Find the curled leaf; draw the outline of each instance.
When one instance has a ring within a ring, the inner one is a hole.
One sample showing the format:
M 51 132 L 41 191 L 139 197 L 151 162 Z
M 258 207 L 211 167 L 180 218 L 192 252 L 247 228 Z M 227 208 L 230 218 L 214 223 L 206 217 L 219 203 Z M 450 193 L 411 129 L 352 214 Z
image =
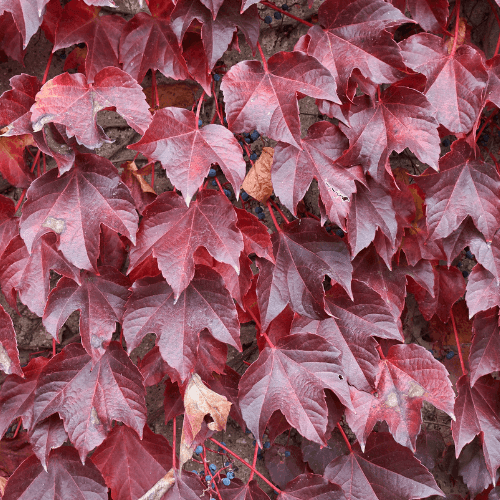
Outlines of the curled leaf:
M 243 182 L 242 187 L 248 194 L 262 203 L 266 202 L 273 192 L 273 188 L 271 176 L 271 168 L 273 161 L 274 149 L 269 147 L 264 147 L 260 156 L 247 174 Z

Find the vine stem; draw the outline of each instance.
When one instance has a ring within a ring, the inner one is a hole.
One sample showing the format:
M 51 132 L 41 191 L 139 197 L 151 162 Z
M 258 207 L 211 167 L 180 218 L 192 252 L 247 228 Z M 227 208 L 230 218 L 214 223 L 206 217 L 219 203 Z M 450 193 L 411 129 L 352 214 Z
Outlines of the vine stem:
M 313 24 L 306 21 L 286 11 L 267 1 L 260 1 L 261 4 L 281 13 L 309 27 L 315 26 Z
M 485 120 L 484 124 L 483 125 L 479 130 L 476 135 L 476 143 L 482 134 L 484 130 L 489 124 L 491 121 L 495 126 L 497 125 L 492 122 L 492 120 L 497 114 L 499 109 L 497 109 L 490 113 L 490 114 Z M 478 119 L 479 121 L 479 116 Z
M 468 372 L 465 368 L 462 352 L 457 330 L 453 313 L 451 309 L 450 314 L 456 342 L 460 361 L 462 371 L 463 375 L 467 375 Z
M 255 470 L 256 467 L 257 458 L 258 452 L 258 445 L 256 441 L 254 452 L 253 461 L 252 465 Z M 251 480 L 252 481 L 254 474 L 254 470 L 252 470 L 249 477 L 248 484 Z
M 287 218 L 275 202 L 271 199 L 269 200 L 273 207 L 279 212 L 282 217 L 284 221 L 284 222 L 289 223 L 289 222 Z M 316 219 L 319 220 L 319 218 Z
M 19 431 L 21 426 L 22 420 L 20 417 L 15 431 L 13 437 L 13 439 L 16 438 L 17 435 Z
M 261 324 L 259 320 L 258 320 L 252 310 L 249 308 L 247 312 L 249 313 L 253 320 L 256 324 L 256 325 L 259 330 L 260 333 L 261 331 Z
M 385 356 L 379 343 L 377 346 L 377 349 L 381 358 L 381 359 L 385 359 Z
M 43 77 L 42 81 L 42 85 L 46 83 L 48 77 L 48 73 L 50 68 L 53 57 L 53 52 L 51 52 L 47 64 Z
M 282 232 L 282 230 L 277 222 L 273 211 L 272 206 L 269 201 L 267 201 L 267 205 L 271 216 L 274 224 L 278 232 Z
M 204 98 L 205 92 L 202 92 L 202 93 L 199 100 L 197 105 L 196 118 L 196 130 L 198 130 L 199 126 L 198 127 L 199 121 L 199 117 L 201 109 L 201 103 L 202 103 Z
M 350 443 L 343 429 L 340 424 L 341 423 L 337 423 L 337 427 L 340 431 L 348 447 L 350 454 L 353 451 Z
M 27 188 L 24 188 L 22 192 L 20 197 L 15 207 L 14 213 L 16 213 L 20 207 L 23 201 L 27 191 Z
M 219 446 L 227 451 L 227 452 L 238 460 L 249 468 L 265 482 L 276 491 L 278 491 L 278 495 L 282 491 L 280 490 L 266 478 L 260 473 L 256 470 L 256 468 L 251 465 L 243 459 L 226 447 L 216 440 L 210 436 L 209 440 L 210 440 Z
M 456 5 L 456 11 L 455 28 L 454 39 L 451 54 L 449 54 L 453 57 L 456 51 L 458 39 L 458 34 L 460 18 L 460 0 L 457 0 Z
M 266 73 L 268 72 L 268 68 L 266 59 L 263 52 L 262 48 L 259 42 L 257 40 L 257 45 L 262 61 L 264 69 Z

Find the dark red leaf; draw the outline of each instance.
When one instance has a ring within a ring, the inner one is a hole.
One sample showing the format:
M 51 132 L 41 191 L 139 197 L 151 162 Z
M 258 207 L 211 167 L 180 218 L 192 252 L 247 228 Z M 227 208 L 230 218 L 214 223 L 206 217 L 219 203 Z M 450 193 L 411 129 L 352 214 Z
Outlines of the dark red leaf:
M 35 241 L 44 234 L 51 231 L 59 235 L 57 247 L 69 262 L 79 268 L 91 271 L 96 270 L 99 251 L 99 236 L 101 223 L 124 235 L 135 244 L 138 216 L 128 188 L 120 181 L 117 169 L 106 159 L 96 155 L 81 154 L 76 157 L 75 168 L 59 177 L 56 169 L 51 170 L 33 182 L 28 191 L 27 198 L 23 208 L 20 226 L 20 233 L 30 253 Z
M 346 246 L 339 238 L 328 235 L 319 222 L 312 219 L 301 219 L 286 225 L 284 229 L 272 234 L 272 239 L 276 266 L 262 259 L 258 260 L 260 271 L 257 284 L 257 294 L 263 330 L 266 330 L 272 320 L 280 314 L 288 304 L 295 312 L 313 319 L 325 319 L 329 316 L 324 309 L 324 293 L 322 283 L 325 275 L 329 276 L 350 293 L 351 279 L 351 264 Z
M 182 54 L 175 34 L 172 30 L 169 20 L 163 16 L 151 16 L 144 12 L 139 12 L 127 23 L 121 36 L 120 45 L 120 61 L 123 65 L 123 69 L 140 83 L 149 69 L 158 70 L 166 76 L 179 80 L 189 79 L 189 72 Z
M 300 147 L 301 139 L 298 103 L 296 97 L 298 93 L 321 99 L 327 99 L 338 103 L 335 81 L 330 74 L 315 58 L 299 52 L 280 52 L 272 55 L 265 68 L 259 61 L 244 61 L 233 66 L 223 79 L 220 89 L 224 92 L 228 125 L 233 132 L 240 133 L 255 129 L 274 140 L 288 143 L 296 147 Z
M 107 227 L 109 226 L 101 225 L 99 265 L 102 266 L 110 266 L 116 268 L 114 269 L 122 270 L 128 255 L 126 247 L 126 239 Z
M 492 479 L 486 466 L 485 459 L 481 445 L 478 439 L 474 439 L 473 442 L 465 446 L 460 455 L 459 460 L 459 473 L 463 478 L 469 490 L 471 497 L 477 499 L 477 495 L 487 488 L 492 483 Z
M 68 438 L 67 434 L 64 428 L 63 422 L 58 415 L 54 414 L 36 425 L 30 434 L 29 439 L 33 449 L 33 451 L 42 464 L 45 470 L 47 470 L 47 463 L 51 450 L 62 446 Z
M 87 54 L 85 62 L 85 74 L 89 83 L 94 82 L 96 74 L 106 67 L 119 67 L 118 52 L 120 37 L 126 23 L 122 16 L 112 15 L 101 15 L 100 8 L 87 5 L 81 0 L 71 0 L 64 8 L 62 15 L 59 20 L 55 34 L 55 40 L 53 52 L 83 42 L 87 45 Z
M 259 257 L 264 258 L 273 263 L 275 262 L 273 253 L 273 249 L 270 235 L 266 227 L 258 220 L 256 216 L 245 210 L 234 207 L 234 209 L 237 215 L 237 226 L 240 230 L 243 237 L 244 245 L 244 254 L 249 255 L 254 253 Z
M 21 463 L 27 458 L 33 454 L 32 448 L 28 439 L 28 434 L 25 432 L 20 432 L 16 438 L 8 439 L 2 439 L 0 442 L 0 476 L 4 478 L 6 477 L 10 477 Z
M 40 131 L 46 123 L 52 122 L 59 123 L 65 126 L 69 137 L 75 136 L 77 142 L 91 149 L 99 147 L 110 140 L 96 121 L 97 112 L 108 107 L 115 107 L 117 112 L 122 116 L 133 129 L 142 134 L 146 131 L 151 122 L 151 115 L 141 86 L 129 75 L 120 69 L 113 67 L 106 67 L 95 75 L 93 83 L 89 83 L 84 75 L 79 73 L 75 74 L 63 73 L 48 81 L 37 94 L 35 103 L 31 109 L 32 114 L 31 119 L 34 131 Z
M 232 480 L 229 487 L 219 486 L 220 493 L 223 500 L 269 500 L 269 496 L 263 491 L 255 480 L 245 483 L 237 478 Z
M 274 153 L 274 162 L 272 168 L 272 180 L 275 193 L 279 196 L 281 202 L 295 214 L 297 205 L 303 198 L 313 179 L 317 179 L 322 201 L 325 206 L 328 217 L 332 222 L 345 229 L 345 219 L 349 211 L 351 197 L 356 190 L 355 180 L 365 184 L 363 172 L 360 166 L 348 168 L 338 165 L 335 161 L 349 145 L 345 137 L 336 126 L 328 122 L 322 121 L 314 124 L 309 128 L 307 137 L 302 141 L 302 150 L 284 143 L 278 143 Z
M 377 378 L 377 391 L 374 395 L 351 388 L 351 396 L 356 412 L 346 409 L 346 419 L 363 449 L 372 430 L 377 421 L 384 420 L 388 423 L 391 434 L 398 443 L 409 448 L 414 452 L 416 448 L 416 441 L 421 425 L 421 409 L 425 400 L 454 418 L 453 411 L 455 396 L 446 368 L 424 348 L 415 344 L 405 344 L 391 347 L 385 359 L 380 361 L 379 374 Z
M 164 500 L 200 500 L 204 494 L 204 485 L 198 476 L 189 472 L 183 471 L 181 478 L 176 471 L 175 476 L 175 482 L 172 488 L 170 488 L 164 497 Z
M 467 283 L 466 299 L 470 319 L 479 312 L 488 310 L 493 307 L 500 306 L 500 284 L 494 275 L 480 265 L 476 265 L 472 270 Z
M 473 254 L 476 260 L 496 278 L 497 282 L 500 282 L 500 231 L 496 232 L 491 243 L 487 243 L 483 235 L 475 229 L 469 231 L 467 240 L 465 245 L 461 247 L 470 246 L 470 250 Z
M 241 378 L 239 398 L 243 416 L 248 427 L 256 438 L 260 447 L 262 447 L 261 439 L 270 418 L 274 411 L 279 409 L 290 424 L 309 440 L 326 445 L 324 437 L 327 424 L 327 409 L 324 397 L 324 389 L 331 389 L 345 406 L 351 406 L 347 383 L 340 365 L 338 350 L 318 335 L 310 334 L 299 334 L 282 337 L 274 347 L 266 347 Z
M 18 233 L 18 225 L 19 219 L 15 215 L 14 211 L 15 207 L 12 199 L 2 195 L 0 195 L 0 257 L 10 242 Z
M 198 347 L 197 360 L 195 371 L 209 386 L 214 372 L 218 374 L 222 374 L 225 372 L 228 349 L 227 344 L 216 339 L 211 335 L 209 329 L 203 329 L 200 334 L 200 342 Z
M 116 328 L 116 323 L 122 321 L 126 301 L 129 295 L 130 280 L 112 267 L 103 266 L 98 268 L 99 274 L 82 271 L 80 278 L 81 284 L 76 283 L 73 279 L 67 278 L 60 279 L 55 288 L 50 292 L 43 315 L 43 323 L 48 332 L 58 341 L 60 330 L 70 315 L 76 310 L 80 310 L 79 332 L 81 336 L 83 346 L 94 362 L 98 361 L 104 353 Z
M 468 133 L 472 128 L 482 105 L 482 94 L 488 80 L 488 75 L 484 66 L 484 55 L 471 45 L 457 45 L 456 52 L 452 55 L 450 46 L 444 39 L 429 33 L 419 33 L 401 42 L 400 46 L 403 59 L 406 65 L 417 72 L 424 74 L 427 78 L 424 94 L 437 111 L 436 119 L 451 133 Z
M 245 175 L 245 164 L 238 141 L 228 129 L 220 125 L 209 125 L 199 128 L 196 116 L 192 111 L 174 107 L 169 107 L 158 110 L 155 114 L 150 127 L 138 143 L 130 144 L 127 148 L 142 152 L 149 160 L 160 161 L 173 185 L 182 192 L 188 206 L 196 191 L 200 188 L 209 172 L 211 165 L 216 163 L 220 166 L 226 177 L 231 183 L 237 196 Z
M 134 161 L 127 161 L 120 166 L 123 170 L 121 178 L 124 183 L 129 189 L 134 200 L 138 212 L 142 215 L 146 206 L 155 200 L 157 196 L 152 186 L 143 178 L 147 171 L 151 172 L 151 174 L 155 164 L 145 167 L 146 171 L 142 173 L 137 167 Z
M 361 452 L 359 444 L 354 444 L 352 453 L 337 458 L 327 466 L 324 477 L 341 486 L 348 500 L 366 500 L 367 498 L 381 500 L 408 500 L 427 497 L 435 494 L 444 496 L 431 474 L 413 455 L 410 450 L 396 443 L 388 432 L 371 433 L 366 444 L 365 453 Z
M 63 10 L 59 0 L 51 0 L 47 3 L 43 22 L 41 26 L 46 38 L 53 44 L 55 40 L 55 34 L 58 22 L 62 14 Z
M 275 444 L 272 448 L 265 450 L 264 454 L 265 464 L 273 482 L 281 489 L 285 488 L 287 484 L 301 474 L 303 474 L 307 471 L 307 467 L 302 455 L 301 449 L 296 446 L 284 446 Z M 285 456 L 285 451 L 290 452 Z
M 341 488 L 337 484 L 333 484 L 322 476 L 309 473 L 300 475 L 287 485 L 285 489 L 278 495 L 277 500 L 346 500 Z
M 231 204 L 224 195 L 215 190 L 205 190 L 198 194 L 196 200 L 188 209 L 181 198 L 174 192 L 165 192 L 145 209 L 138 236 L 137 245 L 131 250 L 129 273 L 139 266 L 151 255 L 156 258 L 161 272 L 174 291 L 176 301 L 194 276 L 194 253 L 200 247 L 204 247 L 216 260 L 230 265 L 239 273 L 239 256 L 244 247 L 242 235 L 236 225 L 236 215 Z
M 112 419 L 121 421 L 136 431 L 141 438 L 146 419 L 145 390 L 140 373 L 117 342 L 112 342 L 98 362 L 93 365 L 92 360 L 80 344 L 70 344 L 50 360 L 40 374 L 36 390 L 33 410 L 35 425 L 56 412 L 61 416 L 71 441 L 79 453 L 82 464 L 90 450 L 102 443 L 111 429 Z
M 8 482 L 4 493 L 3 500 L 39 500 L 41 493 L 47 498 L 76 498 L 102 500 L 108 500 L 108 490 L 99 471 L 90 461 L 83 465 L 80 461 L 77 451 L 71 447 L 62 447 L 52 451 L 49 457 L 47 467 L 48 473 L 43 467 L 37 457 L 33 455 L 24 461 L 11 477 Z
M 180 382 L 184 382 L 196 365 L 200 331 L 207 327 L 216 339 L 240 349 L 239 328 L 235 306 L 220 277 L 216 272 L 205 266 L 199 266 L 193 280 L 175 302 L 173 290 L 161 276 L 136 281 L 132 287 L 132 295 L 127 303 L 123 321 L 123 330 L 129 353 L 138 346 L 145 335 L 153 331 L 157 336 L 157 341 L 162 357 L 172 369 L 168 373 Z M 168 329 L 163 326 L 166 324 L 170 325 Z
M 415 456 L 428 470 L 434 469 L 446 448 L 442 433 L 440 431 L 430 430 L 426 428 L 422 428 L 417 438 Z
M 4 52 L 9 57 L 17 61 L 22 64 L 26 53 L 26 51 L 23 47 L 23 40 L 22 35 L 17 26 L 10 12 L 6 12 L 0 16 L 0 50 Z
M 158 384 L 168 372 L 168 366 L 161 356 L 158 346 L 155 346 L 148 351 L 142 359 L 138 359 L 137 364 L 142 376 L 146 387 L 152 386 Z
M 172 449 L 167 440 L 161 435 L 153 433 L 146 424 L 144 428 L 144 433 L 141 441 L 135 431 L 125 425 L 116 425 L 105 440 L 95 451 L 92 455 L 91 460 L 102 474 L 114 500 L 136 500 L 152 487 L 155 483 L 165 475 L 172 466 Z
M 302 440 L 302 450 L 304 458 L 315 474 L 323 475 L 326 467 L 330 462 L 339 456 L 346 454 L 348 450 L 345 442 L 337 428 L 328 441 L 328 446 L 324 447 L 316 443 L 303 439 Z
M 171 420 L 176 417 L 183 414 L 185 412 L 183 398 L 180 392 L 178 384 L 169 379 L 168 378 L 165 382 L 164 400 L 163 402 L 165 414 L 165 425 Z
M 455 445 L 455 452 L 457 459 L 466 444 L 471 442 L 476 435 L 480 434 L 483 446 L 483 450 L 487 468 L 492 478 L 496 478 L 496 472 L 500 464 L 500 382 L 489 376 L 483 377 L 476 381 L 474 387 L 470 387 L 469 376 L 463 376 L 457 381 L 458 396 L 455 403 L 455 409 L 456 421 L 452 423 L 452 432 Z
M 7 374 L 14 374 L 19 376 L 23 376 L 23 372 L 20 365 L 19 357 L 19 353 L 17 348 L 16 335 L 11 317 L 7 313 L 0 304 L 0 369 Z

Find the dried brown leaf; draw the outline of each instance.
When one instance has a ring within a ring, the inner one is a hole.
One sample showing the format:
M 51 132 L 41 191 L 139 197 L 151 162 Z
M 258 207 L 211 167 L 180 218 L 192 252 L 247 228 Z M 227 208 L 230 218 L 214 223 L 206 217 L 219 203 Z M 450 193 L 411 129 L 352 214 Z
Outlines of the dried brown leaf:
M 255 199 L 263 203 L 267 202 L 267 201 L 273 192 L 273 187 L 271 177 L 271 169 L 273 162 L 274 149 L 269 147 L 264 147 L 261 155 L 256 161 L 253 167 L 249 171 L 244 180 L 242 185 L 242 189 Z

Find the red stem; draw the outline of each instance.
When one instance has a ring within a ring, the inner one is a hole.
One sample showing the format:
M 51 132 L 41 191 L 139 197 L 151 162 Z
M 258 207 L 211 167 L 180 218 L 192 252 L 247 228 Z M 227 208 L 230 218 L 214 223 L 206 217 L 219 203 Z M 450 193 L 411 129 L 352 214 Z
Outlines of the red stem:
M 20 417 L 15 431 L 13 437 L 13 439 L 16 438 L 17 435 L 21 426 L 22 420 Z
M 340 424 L 341 423 L 337 423 L 337 426 L 341 433 L 348 447 L 350 453 L 352 453 L 352 448 L 350 443 L 343 429 Z
M 52 61 L 53 56 L 53 52 L 52 52 L 49 57 L 47 64 L 42 81 L 42 85 L 46 83 L 50 66 Z
M 252 465 L 255 470 L 256 467 L 257 457 L 259 448 L 257 443 L 256 441 L 254 452 L 253 461 Z M 254 475 L 254 471 L 252 469 L 248 482 L 252 481 Z
M 269 200 L 275 209 L 279 212 L 282 217 L 283 218 L 284 222 L 288 223 L 289 222 L 287 218 L 275 202 L 271 199 Z M 319 219 L 320 218 L 316 219 L 319 220 Z
M 24 188 L 22 192 L 20 197 L 15 207 L 15 209 L 14 213 L 16 213 L 20 207 L 23 201 L 26 194 L 27 188 Z
M 385 359 L 385 356 L 379 343 L 377 346 L 377 349 L 381 358 L 381 359 Z
M 313 218 L 318 221 L 320 220 L 320 218 L 313 214 L 307 211 L 305 212 L 307 216 Z
M 457 330 L 454 318 L 453 312 L 451 309 L 450 314 L 456 342 L 462 371 L 463 375 L 467 375 L 468 372 L 465 368 L 462 352 Z
M 248 362 L 244 360 L 242 360 L 244 364 L 247 364 L 245 365 L 249 366 L 253 363 Z
M 455 28 L 454 39 L 451 53 L 451 57 L 453 57 L 456 51 L 457 44 L 458 40 L 458 35 L 460 16 L 460 0 L 457 0 L 456 5 L 456 11 Z
M 174 417 L 173 420 L 173 436 L 172 455 L 172 459 L 173 467 L 175 470 L 176 466 L 176 417 Z
M 497 113 L 498 113 L 498 109 L 495 109 L 485 120 L 484 124 L 483 125 L 480 129 L 476 135 L 476 143 L 484 130 L 489 124 Z M 493 123 L 495 122 L 491 122 L 495 125 L 497 125 Z
M 269 7 L 276 11 L 281 12 L 282 14 L 287 16 L 309 27 L 315 26 L 314 25 L 290 13 L 279 8 L 275 5 L 269 2 L 265 1 L 261 1 L 260 3 L 265 6 Z
M 205 93 L 203 91 L 202 94 L 198 102 L 196 114 L 196 129 L 198 130 L 199 117 L 201 108 L 201 104 L 203 101 Z
M 278 232 L 283 232 L 278 224 L 273 211 L 272 208 L 272 207 L 268 200 L 267 204 L 268 208 L 274 224 Z
M 215 177 L 215 179 L 220 191 L 223 192 L 223 188 L 220 183 L 217 177 Z
M 36 155 L 33 161 L 33 166 L 32 164 L 31 172 L 34 172 L 34 170 L 40 157 L 41 150 L 38 150 Z
M 270 346 L 271 348 L 275 348 L 274 344 L 272 342 L 269 338 L 266 332 L 261 332 L 261 333 L 264 337 Z
M 246 312 L 251 316 L 257 327 L 260 333 L 262 331 L 261 324 L 257 318 L 256 317 L 252 310 L 249 308 Z
M 268 72 L 268 68 L 266 59 L 263 52 L 262 48 L 259 42 L 257 42 L 257 46 L 261 57 L 263 66 L 266 73 Z
M 281 490 L 273 484 L 266 478 L 260 473 L 256 470 L 256 468 L 251 465 L 243 459 L 226 447 L 213 438 L 211 436 L 209 439 L 216 444 L 227 451 L 227 452 L 249 468 L 265 482 L 276 491 L 278 491 L 278 494 L 281 493 Z

